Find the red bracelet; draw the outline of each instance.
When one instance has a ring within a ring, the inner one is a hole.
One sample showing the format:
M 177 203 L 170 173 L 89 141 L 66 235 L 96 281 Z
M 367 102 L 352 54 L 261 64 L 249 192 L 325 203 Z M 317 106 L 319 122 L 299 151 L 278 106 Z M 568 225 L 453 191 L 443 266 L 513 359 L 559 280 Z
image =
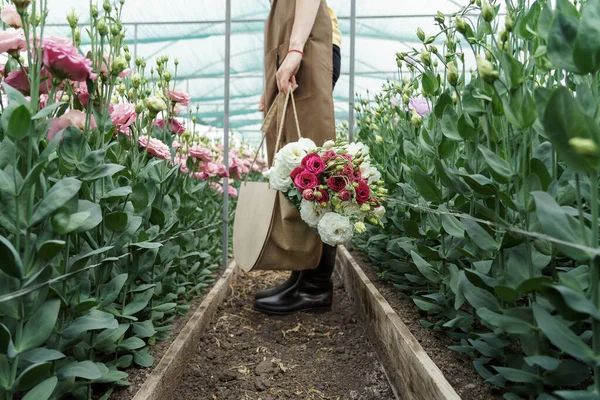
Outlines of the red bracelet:
M 288 50 L 287 54 L 289 54 L 293 52 L 296 52 L 302 55 L 303 58 L 304 56 L 304 52 L 303 52 L 300 50 L 294 49 L 290 49 L 292 50 Z

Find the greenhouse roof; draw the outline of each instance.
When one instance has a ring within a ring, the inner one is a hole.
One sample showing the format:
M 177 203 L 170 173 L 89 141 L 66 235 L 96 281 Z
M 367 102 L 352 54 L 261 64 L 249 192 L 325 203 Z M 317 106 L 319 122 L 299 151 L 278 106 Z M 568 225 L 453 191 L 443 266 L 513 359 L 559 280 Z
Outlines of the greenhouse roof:
M 135 55 L 145 57 L 152 66 L 156 57 L 166 55 L 179 60 L 178 80 L 181 88 L 190 92 L 194 103 L 200 106 L 198 116 L 203 123 L 218 128 L 222 127 L 224 116 L 226 0 L 126 0 L 123 13 L 127 34 L 126 40 Z M 417 26 L 427 33 L 437 32 L 433 17 L 438 10 L 448 15 L 458 10 L 467 1 L 441 0 L 416 1 L 398 0 L 356 0 L 355 93 L 366 95 L 367 91 L 378 91 L 386 80 L 399 76 L 395 58 L 396 52 L 423 47 L 416 37 Z M 258 136 L 262 114 L 256 110 L 263 86 L 263 23 L 268 13 L 270 5 L 268 0 L 232 0 L 231 48 L 230 127 L 254 142 Z M 339 122 L 348 120 L 350 92 L 350 64 L 351 0 L 329 0 L 328 4 L 338 15 L 343 36 L 342 51 L 342 74 L 334 92 L 336 117 Z M 89 2 L 82 0 L 49 0 L 49 33 L 55 35 L 68 35 L 70 31 L 64 16 L 73 9 L 79 14 L 82 25 L 89 21 Z M 83 47 L 89 41 L 83 32 Z

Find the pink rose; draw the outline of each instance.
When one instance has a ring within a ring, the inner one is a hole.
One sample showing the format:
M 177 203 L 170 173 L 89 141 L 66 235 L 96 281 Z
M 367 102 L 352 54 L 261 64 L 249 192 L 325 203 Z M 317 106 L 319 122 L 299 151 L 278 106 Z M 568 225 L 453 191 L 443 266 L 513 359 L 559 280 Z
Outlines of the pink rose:
M 371 194 L 370 189 L 368 184 L 367 184 L 365 180 L 361 181 L 356 189 L 356 196 L 357 202 L 360 206 L 364 203 L 369 199 Z
M 21 28 L 18 29 L 10 28 L 4 31 L 0 31 L 0 53 L 18 53 L 26 49 L 26 43 L 24 34 Z
M 339 192 L 345 189 L 347 184 L 346 180 L 344 178 L 337 176 L 332 176 L 327 180 L 327 184 L 329 188 L 336 192 Z
M 308 189 L 307 189 L 303 191 L 302 195 L 305 200 L 310 201 L 314 201 L 316 198 L 314 190 Z
M 177 119 L 173 118 L 169 118 L 168 120 L 162 119 L 157 120 L 153 122 L 153 125 L 161 128 L 162 129 L 168 129 L 171 133 L 180 135 L 184 133 L 186 129 L 182 122 Z
M 13 28 L 22 28 L 22 21 L 21 17 L 18 13 L 14 5 L 5 5 L 0 14 L 1 20 L 9 26 Z
M 305 170 L 304 169 L 300 167 L 298 167 L 294 169 L 290 174 L 291 179 L 294 180 L 298 174 Z
M 305 156 L 302 161 L 302 166 L 305 170 L 318 176 L 320 174 L 324 171 L 326 167 L 325 163 L 318 154 L 312 153 Z
M 143 135 L 138 138 L 138 142 L 141 147 L 148 150 L 148 154 L 149 153 L 158 158 L 165 159 L 171 159 L 171 153 L 169 147 L 160 140 L 155 138 L 151 138 L 149 139 L 147 135 Z
M 97 78 L 97 74 L 93 73 L 91 60 L 78 53 L 77 49 L 71 45 L 59 40 L 45 40 L 42 58 L 43 65 L 52 73 L 52 75 L 61 79 L 68 79 L 79 82 Z
M 351 179 L 355 178 L 354 177 L 354 170 L 353 166 L 349 163 L 345 164 L 347 165 L 344 165 L 343 169 L 341 172 L 341 174 Z
M 190 95 L 182 91 L 180 91 L 175 89 L 173 90 L 169 90 L 168 94 L 168 98 L 174 103 L 178 103 L 185 107 L 189 106 L 191 99 Z
M 24 67 L 24 72 L 23 69 L 18 69 L 10 72 L 5 79 L 5 83 L 13 88 L 17 90 L 26 96 L 30 96 L 30 83 L 27 75 L 29 72 L 27 67 Z M 52 77 L 45 69 L 41 69 L 41 75 L 42 79 L 47 78 L 40 84 L 40 94 L 47 94 L 52 86 Z
M 322 159 L 325 162 L 327 162 L 331 160 L 336 158 L 337 155 L 335 151 L 333 150 L 328 150 L 323 154 Z
M 429 104 L 425 98 L 423 97 L 414 97 L 416 98 L 411 98 L 409 102 L 409 109 L 414 110 L 421 116 L 423 116 L 430 113 L 431 112 L 431 108 Z
M 339 195 L 340 200 L 345 201 L 350 201 L 352 197 L 352 195 L 350 191 L 346 190 L 343 190 L 339 192 L 338 197 Z
M 188 153 L 193 157 L 201 161 L 206 162 L 211 161 L 212 159 L 212 153 L 209 149 L 201 147 L 197 145 L 193 145 L 195 146 L 190 147 Z
M 306 171 L 302 171 L 294 178 L 294 182 L 297 187 L 301 190 L 310 189 L 314 189 L 319 184 L 318 177 L 314 174 L 310 172 Z
M 83 131 L 85 129 L 86 119 L 86 115 L 84 112 L 77 110 L 70 110 L 58 118 L 52 119 L 50 128 L 48 132 L 47 137 L 48 141 L 52 141 L 58 132 L 59 132 L 70 126 L 73 126 Z M 97 126 L 93 114 L 90 117 L 90 128 L 94 128 Z
M 360 171 L 355 171 L 353 179 L 354 182 L 360 182 L 362 179 L 362 175 Z
M 135 104 L 125 103 L 114 105 L 110 104 L 109 110 L 113 125 L 119 130 L 123 130 L 123 128 L 127 128 L 133 124 L 137 120 L 136 108 Z

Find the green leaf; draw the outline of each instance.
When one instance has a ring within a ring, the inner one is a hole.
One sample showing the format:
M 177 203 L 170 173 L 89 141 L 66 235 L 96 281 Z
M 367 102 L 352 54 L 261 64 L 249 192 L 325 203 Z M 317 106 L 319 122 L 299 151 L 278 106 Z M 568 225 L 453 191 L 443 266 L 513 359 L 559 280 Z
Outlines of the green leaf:
M 49 377 L 50 371 L 53 363 L 39 363 L 30 366 L 23 370 L 17 379 L 13 387 L 17 391 L 24 391 L 30 389 L 34 387 Z
M 29 222 L 29 228 L 36 225 L 44 220 L 54 212 L 63 206 L 77 194 L 81 186 L 81 182 L 73 178 L 64 178 L 56 183 L 48 192 L 45 196 L 35 208 L 35 210 Z
M 25 197 L 35 185 L 39 182 L 40 176 L 46 167 L 46 160 L 43 160 L 34 166 L 30 171 L 26 177 L 18 191 L 18 196 Z
M 443 311 L 442 307 L 437 304 L 417 298 L 413 298 L 413 301 L 418 308 L 429 313 L 438 314 L 442 312 L 444 312 Z
M 130 197 L 133 205 L 136 210 L 143 210 L 148 206 L 149 202 L 149 194 L 147 189 L 144 183 L 142 181 L 133 187 L 133 191 L 131 197 Z
M 52 395 L 58 383 L 57 377 L 52 377 L 47 379 L 40 383 L 27 393 L 21 400 L 48 400 Z
M 129 375 L 125 372 L 120 371 L 116 370 L 108 370 L 110 371 L 105 374 L 99 379 L 93 381 L 96 383 L 111 383 L 122 380 L 126 379 Z
M 128 196 L 132 194 L 132 190 L 130 186 L 126 186 L 124 187 L 120 187 L 109 192 L 102 197 L 102 199 L 111 200 L 121 198 Z
M 87 360 L 89 361 L 76 362 L 72 362 L 64 366 L 57 371 L 58 377 L 62 380 L 69 378 L 80 378 L 89 380 L 93 380 L 98 379 L 102 377 L 102 372 L 98 366 L 94 362 Z
M 56 110 L 67 103 L 63 102 L 58 102 L 46 107 L 45 107 L 36 113 L 37 114 L 31 118 L 35 120 L 43 119 L 49 116 Z
M 508 183 L 512 176 L 512 172 L 509 164 L 503 159 L 485 147 L 481 145 L 478 148 L 480 152 L 481 152 L 488 167 L 488 170 L 492 176 L 497 182 L 502 183 Z
M 98 350 L 103 351 L 107 349 L 113 348 L 112 352 L 117 341 L 126 333 L 130 326 L 130 324 L 121 324 L 115 329 L 107 329 L 99 333 L 94 344 L 94 348 Z
M 600 395 L 596 394 L 592 391 L 587 391 L 582 390 L 578 391 L 557 391 L 553 393 L 565 400 L 600 400 Z
M 0 263 L 0 269 L 5 273 L 10 276 L 18 279 L 22 279 L 24 274 L 23 265 L 21 260 L 19 254 L 10 241 L 3 236 L 0 236 L 0 260 L 3 260 Z
M 136 350 L 141 348 L 145 346 L 146 344 L 144 341 L 137 337 L 130 337 L 119 344 L 118 347 L 127 351 Z
M 461 221 L 466 230 L 467 234 L 473 243 L 478 247 L 485 251 L 489 251 L 491 252 L 496 251 L 499 247 L 498 243 L 494 240 L 490 234 L 476 222 L 468 218 L 461 218 Z
M 534 331 L 534 327 L 525 321 L 521 320 L 521 319 L 493 312 L 486 308 L 477 308 L 477 314 L 482 320 L 484 322 L 493 327 L 496 327 L 510 334 L 526 334 Z
M 504 301 L 508 302 L 513 303 L 520 299 L 521 296 L 520 296 L 519 292 L 510 287 L 502 285 L 498 285 L 494 287 L 494 291 L 499 298 Z
M 549 299 L 553 305 L 557 308 L 563 317 L 572 320 L 586 319 L 586 318 L 591 317 L 600 322 L 600 311 L 585 295 L 565 286 L 557 285 L 547 286 L 547 292 L 544 293 Z M 574 318 L 569 318 L 569 315 L 574 313 L 579 314 L 574 316 Z M 551 296 L 549 292 L 553 292 Z M 568 311 L 564 309 L 568 307 Z
M 108 313 L 97 310 L 92 310 L 88 314 L 76 319 L 66 326 L 61 333 L 64 338 L 71 339 L 75 338 L 86 332 L 91 330 L 110 329 L 116 329 L 119 324 L 113 315 Z
M 442 214 L 442 226 L 447 233 L 455 237 L 460 238 L 464 238 L 465 231 L 463 226 L 457 218 L 452 215 L 446 214 Z M 448 212 L 447 208 L 443 205 L 437 208 L 443 212 Z
M 105 247 L 82 254 L 79 255 L 69 260 L 69 266 L 68 271 L 71 272 L 77 271 L 84 268 L 90 258 L 96 255 L 102 254 L 112 249 L 114 247 L 110 246 L 109 247 Z
M 105 216 L 105 221 L 106 227 L 110 230 L 114 232 L 122 232 L 127 227 L 128 221 L 128 213 L 124 212 L 117 211 L 117 212 L 110 213 Z
M 574 51 L 574 46 L 578 31 L 578 26 L 579 22 L 575 17 L 564 15 L 558 12 L 552 24 L 548 35 L 547 54 L 548 58 L 552 63 L 554 68 L 561 69 L 565 69 L 571 72 L 580 73 L 579 69 L 575 63 L 573 55 Z
M 131 316 L 143 310 L 148 304 L 153 295 L 153 291 L 149 290 L 140 295 L 136 296 L 133 301 L 125 305 L 124 310 L 123 308 L 122 314 L 126 316 Z
M 31 363 L 36 363 L 53 361 L 61 359 L 66 357 L 64 354 L 56 350 L 39 347 L 28 351 L 24 352 L 19 355 L 19 359 Z
M 578 28 L 577 35 L 574 45 L 574 53 L 573 55 L 575 64 L 581 72 L 586 74 L 597 70 L 600 63 L 600 28 L 597 23 L 600 19 L 600 0 L 589 0 L 584 4 L 580 23 Z
M 171 310 L 177 306 L 177 303 L 164 303 L 162 304 L 161 304 L 152 308 L 153 311 L 162 312 L 166 312 Z
M 109 177 L 113 175 L 118 172 L 122 171 L 125 167 L 121 165 L 113 164 L 101 164 L 95 168 L 88 174 L 82 178 L 83 181 L 88 182 L 94 181 L 102 178 Z
M 442 194 L 440 190 L 435 183 L 432 178 L 421 169 L 415 165 L 412 170 L 413 180 L 415 186 L 417 190 L 425 200 L 433 202 L 442 202 Z
M 496 297 L 489 292 L 474 285 L 468 280 L 463 271 L 461 271 L 459 278 L 459 287 L 464 296 L 471 305 L 476 309 L 486 308 L 495 312 L 499 311 L 500 307 L 496 298 Z
M 147 321 L 140 322 L 136 322 L 132 323 L 133 331 L 136 335 L 137 337 L 144 338 L 148 338 L 153 336 L 156 334 L 156 330 L 155 330 L 151 320 L 147 320 Z
M 421 81 L 423 93 L 425 95 L 432 95 L 436 94 L 439 88 L 439 83 L 437 77 L 430 71 L 426 71 L 422 76 Z
M 593 352 L 582 339 L 581 339 L 562 322 L 556 318 L 551 316 L 543 307 L 536 303 L 532 305 L 535 318 L 540 328 L 548 338 L 552 344 L 564 352 L 582 361 L 590 364 L 594 364 L 598 361 Z
M 411 254 L 413 261 L 417 267 L 420 273 L 431 282 L 438 283 L 442 281 L 442 277 L 439 271 L 434 268 L 418 254 L 412 250 Z
M 8 195 L 14 196 L 18 193 L 17 192 L 14 181 L 4 170 L 0 169 L 0 192 L 4 193 Z
M 541 355 L 535 355 L 533 356 L 525 357 L 524 360 L 528 365 L 533 367 L 537 365 L 548 371 L 554 370 L 560 365 L 560 360 L 552 357 Z
M 23 333 L 20 343 L 17 343 L 16 346 L 19 352 L 26 351 L 44 344 L 54 331 L 60 308 L 60 300 L 56 299 L 52 299 L 45 302 L 35 313 L 24 326 Z
M 86 155 L 82 153 L 82 149 L 86 150 L 87 143 L 83 134 L 77 127 L 69 126 L 64 130 L 62 142 L 60 146 L 60 155 L 63 160 L 70 164 L 76 165 Z
M 558 368 L 548 373 L 544 376 L 544 383 L 547 385 L 557 387 L 575 387 L 588 380 L 590 375 L 590 370 L 588 366 L 577 361 L 568 359 L 563 359 Z
M 7 84 L 7 83 L 3 82 L 2 85 L 7 95 L 9 102 L 9 106 L 23 105 L 29 107 L 30 103 L 24 95 L 17 90 Z
M 100 304 L 100 308 L 106 307 L 111 304 L 116 300 L 122 289 L 127 279 L 128 274 L 120 274 L 114 278 L 108 283 L 100 286 L 100 295 L 102 300 Z
M 542 379 L 538 376 L 524 371 L 523 370 L 505 367 L 497 367 L 493 366 L 494 369 L 507 380 L 512 382 L 523 383 L 531 383 L 533 384 Z
M 22 140 L 30 134 L 32 125 L 31 116 L 28 106 L 20 105 L 15 107 L 11 106 L 5 110 L 2 116 L 3 120 L 7 119 L 6 124 L 6 129 L 5 133 L 11 138 L 15 140 Z
M 134 362 L 138 365 L 142 367 L 146 367 L 147 368 L 152 366 L 153 362 L 152 355 L 148 354 L 147 349 L 145 349 L 141 351 L 133 351 L 134 355 Z
M 463 139 L 459 133 L 457 127 L 457 123 L 458 117 L 455 111 L 452 106 L 450 106 L 445 108 L 441 121 L 441 125 L 442 133 L 449 139 L 456 141 L 463 141 Z

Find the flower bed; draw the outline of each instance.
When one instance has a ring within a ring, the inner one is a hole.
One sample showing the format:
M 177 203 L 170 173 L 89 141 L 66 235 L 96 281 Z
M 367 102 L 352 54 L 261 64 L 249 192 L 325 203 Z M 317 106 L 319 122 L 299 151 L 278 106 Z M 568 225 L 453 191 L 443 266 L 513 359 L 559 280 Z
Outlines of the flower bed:
M 76 15 L 66 17 L 73 31 L 70 39 L 44 36 L 44 2 L 15 1 L 2 9 L 2 20 L 13 28 L 0 32 L 0 51 L 8 58 L 2 69 L 3 87 L 0 122 L 0 345 L 0 398 L 42 399 L 69 397 L 86 400 L 109 388 L 102 398 L 107 398 L 115 387 L 128 385 L 126 369 L 131 366 L 148 367 L 154 364 L 147 347 L 168 337 L 175 317 L 187 312 L 190 300 L 211 284 L 221 256 L 221 235 L 222 179 L 248 172 L 250 149 L 244 145 L 232 152 L 230 165 L 223 166 L 223 151 L 196 134 L 196 119 L 184 116 L 190 97 L 177 89 L 177 63 L 161 57 L 153 69 L 141 58 L 133 59 L 123 42 L 125 34 L 120 18 L 124 1 L 116 7 L 105 1 L 102 9 L 91 7 L 89 33 L 92 46 L 85 56 L 78 50 L 81 34 Z M 228 194 L 237 195 L 233 187 Z
M 600 3 L 592 0 L 582 4 L 559 0 L 554 10 L 549 2 L 506 2 L 507 16 L 499 19 L 497 2 L 473 1 L 450 19 L 439 13 L 434 19 L 441 30 L 430 35 L 418 30 L 423 49 L 398 54 L 398 66 L 407 65 L 411 73 L 385 86 L 372 105 L 365 101 L 359 105 L 359 139 L 371 148 L 371 157 L 387 169 L 382 173 L 390 192 L 386 227 L 370 229 L 370 236 L 354 241 L 380 269 L 380 275 L 410 295 L 414 303 L 427 318 L 420 321 L 426 328 L 445 333 L 456 342 L 451 348 L 470 357 L 476 370 L 486 381 L 506 390 L 505 399 L 594 399 L 600 397 L 600 263 L 598 259 L 598 176 L 600 139 L 597 53 L 600 49 L 594 33 Z M 465 64 L 471 57 L 477 61 L 477 71 L 469 73 Z

